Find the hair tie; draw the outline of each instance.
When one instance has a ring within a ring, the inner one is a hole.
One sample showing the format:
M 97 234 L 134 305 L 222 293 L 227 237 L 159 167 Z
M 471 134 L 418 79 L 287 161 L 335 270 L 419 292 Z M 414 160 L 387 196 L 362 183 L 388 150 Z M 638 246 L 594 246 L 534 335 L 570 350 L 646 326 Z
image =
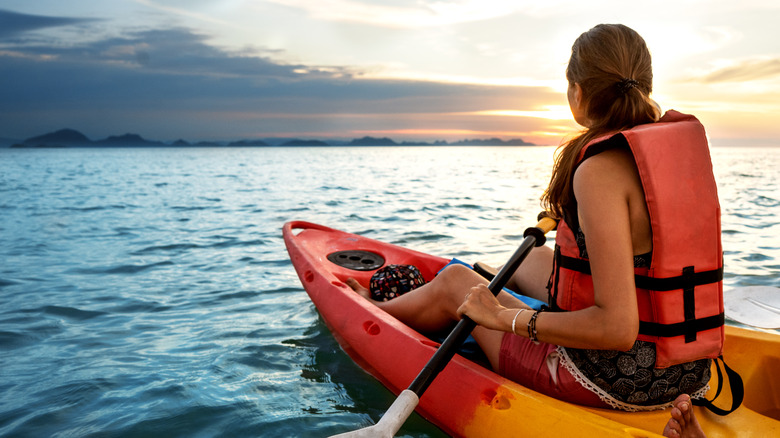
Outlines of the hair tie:
M 624 78 L 617 83 L 618 90 L 623 94 L 627 93 L 633 88 L 638 87 L 639 83 L 636 80 L 628 78 Z

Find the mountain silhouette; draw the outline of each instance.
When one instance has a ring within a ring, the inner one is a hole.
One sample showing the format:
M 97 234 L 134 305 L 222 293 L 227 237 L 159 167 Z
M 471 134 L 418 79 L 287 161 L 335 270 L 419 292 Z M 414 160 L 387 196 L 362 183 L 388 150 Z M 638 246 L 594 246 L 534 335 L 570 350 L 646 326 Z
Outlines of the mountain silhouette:
M 254 139 L 226 142 L 205 141 L 195 142 L 190 142 L 180 139 L 170 143 L 146 139 L 137 134 L 129 133 L 117 136 L 110 136 L 104 139 L 95 141 L 91 140 L 84 134 L 74 129 L 62 129 L 57 131 L 29 138 L 19 143 L 13 144 L 12 147 L 26 148 L 34 147 L 164 147 L 168 146 L 177 147 L 247 147 L 282 146 L 531 146 L 535 144 L 526 142 L 521 139 L 502 140 L 498 138 L 482 139 L 467 139 L 451 142 L 440 140 L 432 142 L 412 141 L 404 141 L 399 143 L 387 137 L 379 138 L 367 136 L 349 141 L 345 140 L 322 140 L 312 139 L 304 140 L 295 138 L 283 139 Z
M 78 131 L 71 129 L 62 129 L 54 132 L 30 138 L 23 141 L 25 145 L 35 146 L 42 145 L 49 145 L 72 146 L 87 145 L 93 142 L 85 136 L 85 135 Z

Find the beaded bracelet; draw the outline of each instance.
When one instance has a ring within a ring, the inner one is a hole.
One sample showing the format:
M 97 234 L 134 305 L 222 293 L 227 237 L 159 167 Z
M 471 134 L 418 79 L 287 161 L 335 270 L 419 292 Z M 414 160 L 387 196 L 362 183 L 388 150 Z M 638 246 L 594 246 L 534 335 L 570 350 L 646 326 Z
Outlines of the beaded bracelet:
M 540 311 L 535 311 L 531 317 L 528 323 L 528 336 L 530 340 L 536 344 L 540 344 L 537 337 L 536 322 L 539 312 Z

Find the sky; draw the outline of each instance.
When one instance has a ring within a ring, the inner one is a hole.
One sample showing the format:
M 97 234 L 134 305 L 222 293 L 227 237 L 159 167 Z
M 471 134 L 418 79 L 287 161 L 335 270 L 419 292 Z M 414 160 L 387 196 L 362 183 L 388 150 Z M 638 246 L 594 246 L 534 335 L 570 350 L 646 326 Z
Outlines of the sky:
M 23 139 L 64 128 L 76 129 L 95 140 L 128 132 L 163 141 L 234 140 L 273 137 L 348 139 L 366 136 L 425 141 L 473 138 L 519 138 L 539 144 L 556 145 L 578 129 L 567 107 L 565 69 L 574 39 L 598 23 L 623 23 L 642 34 L 654 58 L 654 99 L 664 108 L 695 114 L 704 123 L 713 146 L 780 146 L 780 3 L 776 0 L 658 0 L 651 2 L 542 0 L 116 0 L 99 2 L 79 0 L 0 0 L 0 138 Z

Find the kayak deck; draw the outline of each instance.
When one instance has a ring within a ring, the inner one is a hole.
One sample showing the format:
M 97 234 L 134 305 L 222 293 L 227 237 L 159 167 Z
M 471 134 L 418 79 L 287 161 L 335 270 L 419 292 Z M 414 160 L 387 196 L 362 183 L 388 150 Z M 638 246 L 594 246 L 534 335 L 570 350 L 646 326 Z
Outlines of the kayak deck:
M 341 266 L 328 259 L 328 255 L 341 251 L 366 251 L 380 256 L 385 264 L 413 264 L 419 269 L 426 281 L 430 281 L 449 260 L 307 222 L 288 222 L 283 229 L 284 239 L 292 261 L 304 287 L 336 339 L 352 359 L 396 394 L 408 386 L 438 347 L 438 343 L 403 324 L 351 290 L 344 282 L 351 277 L 366 285 L 376 269 L 358 270 Z M 506 436 L 572 436 L 637 437 L 658 436 L 669 418 L 668 411 L 630 413 L 612 410 L 588 408 L 563 402 L 525 388 L 457 354 L 423 395 L 417 410 L 426 418 L 453 436 L 483 437 Z M 693 408 L 708 437 L 780 436 L 780 374 L 780 336 L 727 326 L 724 354 L 727 363 L 743 377 L 746 396 L 741 407 L 729 416 L 720 417 L 698 407 Z M 715 404 L 726 407 L 732 404 L 727 385 Z M 712 389 L 708 397 L 714 397 L 717 375 L 713 369 Z

